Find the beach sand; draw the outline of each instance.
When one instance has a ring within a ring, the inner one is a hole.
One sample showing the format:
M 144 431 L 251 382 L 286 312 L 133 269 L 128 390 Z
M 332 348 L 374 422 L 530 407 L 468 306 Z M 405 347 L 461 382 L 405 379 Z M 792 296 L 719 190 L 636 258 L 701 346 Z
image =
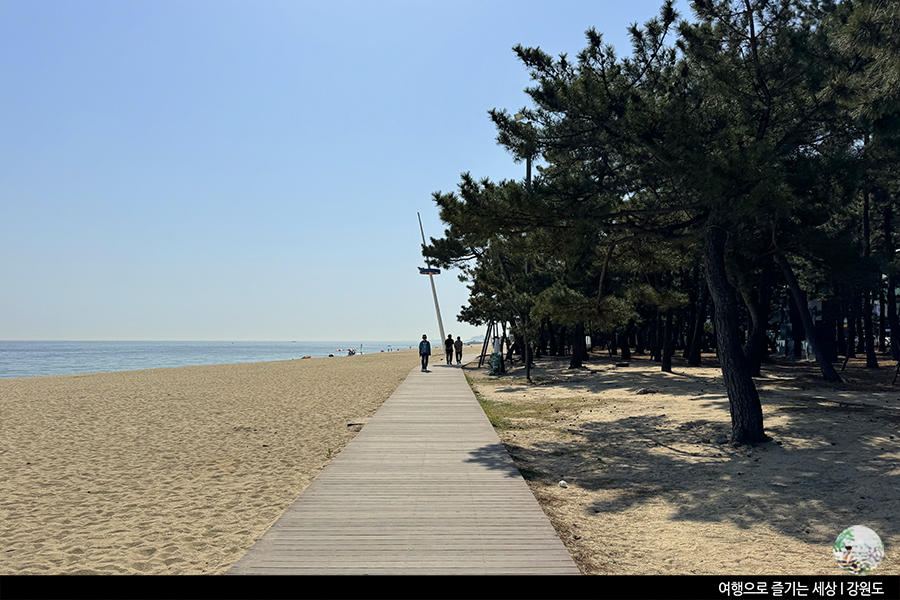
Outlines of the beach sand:
M 692 368 L 677 359 L 671 375 L 646 357 L 635 357 L 627 367 L 616 368 L 616 359 L 597 354 L 583 369 L 568 370 L 569 358 L 540 358 L 531 374 L 536 385 L 527 385 L 519 362 L 505 376 L 493 377 L 469 364 L 466 371 L 506 447 L 584 574 L 841 575 L 831 551 L 839 532 L 853 525 L 865 525 L 881 536 L 886 554 L 875 575 L 900 575 L 900 386 L 890 387 L 896 364 L 883 357 L 881 370 L 867 371 L 862 360 L 851 361 L 843 375 L 846 383 L 826 386 L 812 363 L 763 365 L 763 377 L 756 379 L 763 408 L 765 430 L 774 440 L 751 447 L 727 444 L 731 420 L 720 369 L 713 368 L 714 356 L 703 356 L 704 368 Z
M 226 572 L 270 526 L 388 398 L 419 361 L 415 350 L 386 353 L 262 363 L 190 367 L 97 374 L 0 379 L 0 574 L 218 574 Z

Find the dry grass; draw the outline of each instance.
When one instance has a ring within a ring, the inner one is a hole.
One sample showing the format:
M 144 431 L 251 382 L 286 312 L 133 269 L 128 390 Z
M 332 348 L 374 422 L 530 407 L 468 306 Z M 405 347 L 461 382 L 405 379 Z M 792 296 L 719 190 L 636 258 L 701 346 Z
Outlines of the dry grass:
M 766 431 L 774 440 L 754 446 L 733 446 L 727 442 L 730 431 L 730 413 L 721 375 L 712 356 L 704 356 L 704 367 L 692 368 L 676 358 L 673 373 L 661 373 L 658 363 L 636 356 L 628 367 L 616 368 L 616 359 L 597 355 L 582 369 L 568 370 L 568 358 L 538 359 L 531 386 L 524 380 L 524 369 L 516 363 L 501 377 L 487 377 L 486 369 L 466 368 L 473 388 L 517 466 L 584 574 L 840 574 L 830 549 L 841 530 L 857 523 L 874 529 L 885 543 L 886 557 L 877 574 L 899 574 L 900 568 L 894 549 L 900 546 L 900 387 L 890 387 L 896 364 L 885 361 L 881 370 L 867 370 L 861 360 L 852 360 L 843 373 L 845 384 L 824 384 L 814 363 L 786 361 L 765 365 L 757 384 L 763 406 Z

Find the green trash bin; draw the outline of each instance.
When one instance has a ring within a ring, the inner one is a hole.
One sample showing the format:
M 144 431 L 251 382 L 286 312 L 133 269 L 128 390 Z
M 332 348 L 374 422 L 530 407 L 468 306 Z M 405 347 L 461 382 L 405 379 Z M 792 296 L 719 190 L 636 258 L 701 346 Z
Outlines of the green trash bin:
M 503 374 L 505 371 L 502 354 L 498 352 L 493 352 L 488 360 L 488 366 L 489 368 L 488 375 L 494 376 Z

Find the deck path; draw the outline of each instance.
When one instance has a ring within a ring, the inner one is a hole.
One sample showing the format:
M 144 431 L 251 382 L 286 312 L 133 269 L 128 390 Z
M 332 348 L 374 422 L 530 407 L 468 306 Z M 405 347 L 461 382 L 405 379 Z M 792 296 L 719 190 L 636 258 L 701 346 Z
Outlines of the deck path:
M 362 429 L 228 573 L 233 574 L 462 574 L 580 574 L 578 569 L 499 440 L 459 368 L 439 362 L 423 374 L 418 365 Z

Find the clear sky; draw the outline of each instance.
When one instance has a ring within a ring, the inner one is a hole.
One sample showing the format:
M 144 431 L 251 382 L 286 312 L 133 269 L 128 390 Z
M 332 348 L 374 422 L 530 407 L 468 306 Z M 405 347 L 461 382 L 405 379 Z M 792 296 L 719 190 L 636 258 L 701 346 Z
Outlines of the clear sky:
M 528 73 L 511 50 L 516 43 L 574 57 L 585 44 L 584 31 L 593 25 L 621 55 L 630 53 L 626 27 L 657 15 L 663 0 L 287 1 L 171 0 L 1 0 L 0 13 L 0 340 L 416 340 L 424 333 L 439 337 L 430 286 L 415 268 L 423 264 L 417 212 L 421 213 L 426 236 L 439 237 L 443 231 L 431 193 L 455 191 L 462 172 L 497 180 L 524 177 L 524 168 L 499 146 L 487 111 L 496 107 L 516 111 L 527 104 Z M 453 270 L 435 278 L 446 333 L 466 339 L 485 332 L 455 319 L 469 292 Z M 691 16 L 683 0 L 678 5 L 683 18 Z

